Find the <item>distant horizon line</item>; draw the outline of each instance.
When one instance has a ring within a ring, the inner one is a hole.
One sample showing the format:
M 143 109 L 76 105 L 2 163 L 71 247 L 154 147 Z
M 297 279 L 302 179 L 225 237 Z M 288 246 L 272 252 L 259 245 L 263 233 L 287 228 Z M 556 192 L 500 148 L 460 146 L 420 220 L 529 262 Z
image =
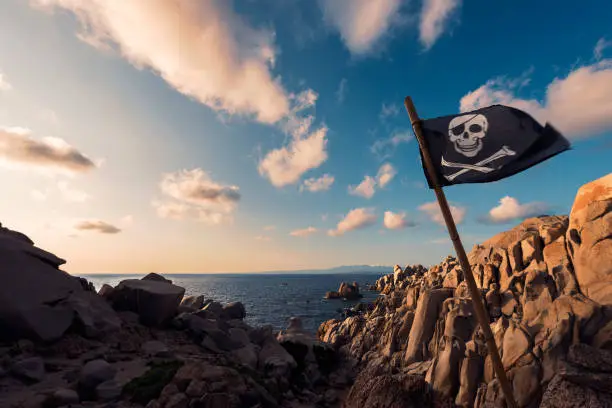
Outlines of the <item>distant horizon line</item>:
M 298 273 L 323 273 L 328 272 L 332 273 L 339 270 L 344 272 L 335 272 L 339 273 L 392 273 L 394 266 L 390 265 L 347 265 L 328 268 L 308 269 L 278 270 L 252 271 L 218 272 L 168 272 L 158 271 L 136 272 L 86 272 L 82 273 L 74 272 L 67 272 L 72 275 L 146 275 L 150 273 L 156 273 L 162 275 L 196 275 L 219 274 L 275 274 Z M 352 267 L 358 270 L 351 271 Z M 359 270 L 360 267 L 366 270 Z

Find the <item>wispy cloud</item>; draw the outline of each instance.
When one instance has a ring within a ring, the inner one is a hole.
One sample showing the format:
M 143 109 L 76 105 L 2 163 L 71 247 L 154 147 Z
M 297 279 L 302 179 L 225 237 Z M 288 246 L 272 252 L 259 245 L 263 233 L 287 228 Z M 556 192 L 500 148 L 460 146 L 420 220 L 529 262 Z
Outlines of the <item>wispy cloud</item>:
M 417 225 L 414 221 L 407 219 L 407 214 L 403 212 L 399 213 L 395 213 L 391 211 L 385 211 L 384 216 L 383 223 L 386 228 L 394 230 L 403 229 L 409 227 L 413 227 Z
M 11 85 L 6 78 L 6 77 L 1 71 L 0 74 L 0 91 L 8 91 L 12 89 L 12 87 Z
M 399 11 L 403 1 L 399 0 L 319 0 L 319 4 L 323 12 L 325 21 L 337 30 L 346 46 L 352 54 L 360 56 L 372 53 L 385 37 L 388 32 L 401 21 Z
M 318 232 L 318 229 L 314 227 L 311 226 L 306 228 L 302 229 L 291 231 L 289 235 L 296 237 L 305 237 L 309 236 Z
M 78 37 L 93 46 L 107 50 L 115 49 L 127 60 L 138 68 L 148 68 L 162 78 L 176 90 L 215 110 L 235 114 L 253 115 L 259 122 L 274 123 L 286 116 L 290 109 L 290 95 L 272 73 L 277 51 L 274 41 L 274 34 L 271 30 L 253 27 L 231 9 L 231 2 L 219 1 L 177 2 L 158 2 L 152 8 L 149 0 L 135 0 L 115 2 L 102 0 L 87 1 L 81 0 L 34 0 L 33 4 L 39 9 L 48 10 L 62 9 L 72 12 L 82 25 Z
M 603 37 L 598 40 L 594 49 L 594 58 L 597 60 L 601 60 L 603 56 L 603 51 L 608 48 L 612 47 L 612 40 L 607 40 Z
M 420 40 L 426 50 L 430 49 L 443 33 L 447 27 L 454 14 L 461 5 L 462 0 L 424 0 L 421 11 L 419 28 L 420 34 Z
M 268 225 L 263 228 L 264 231 L 272 231 L 276 229 L 276 226 L 274 225 Z
M 522 221 L 523 219 L 535 216 L 542 215 L 549 210 L 549 206 L 545 203 L 541 202 L 534 202 L 522 204 L 514 197 L 506 196 L 499 200 L 499 205 L 491 209 L 483 221 L 494 223 L 507 223 L 513 221 Z
M 348 91 L 348 81 L 346 78 L 342 78 L 339 84 L 338 88 L 336 92 L 336 98 L 339 103 L 343 103 L 345 99 L 346 95 Z
M 268 242 L 271 241 L 271 237 L 263 235 L 257 235 L 259 236 L 255 236 L 255 240 Z
M 75 229 L 83 231 L 92 231 L 104 234 L 116 234 L 122 231 L 122 230 L 115 226 L 106 222 L 99 220 L 86 220 L 79 222 L 75 225 Z
M 348 190 L 349 194 L 363 197 L 369 199 L 373 197 L 376 191 L 376 187 L 384 188 L 385 186 L 389 184 L 397 173 L 396 169 L 389 163 L 384 163 L 379 169 L 376 177 L 366 175 L 359 185 L 349 185 Z
M 0 159 L 6 162 L 24 166 L 49 169 L 53 169 L 75 173 L 80 173 L 88 171 L 96 167 L 96 164 L 87 156 L 63 140 L 58 138 L 48 137 L 36 139 L 31 136 L 30 130 L 22 128 L 0 128 Z
M 364 228 L 371 225 L 375 224 L 377 220 L 377 217 L 374 213 L 374 208 L 357 208 L 348 212 L 348 213 L 337 225 L 335 229 L 327 231 L 329 236 L 339 236 L 351 231 Z
M 400 110 L 398 105 L 394 103 L 387 104 L 383 103 L 379 114 L 379 118 L 382 122 L 389 118 L 397 116 L 399 114 Z
M 580 67 L 570 72 L 566 77 L 554 79 L 546 88 L 546 94 L 544 102 L 533 99 L 522 99 L 516 95 L 518 85 L 516 81 L 512 81 L 505 78 L 496 78 L 488 81 L 477 89 L 463 96 L 460 101 L 460 110 L 464 112 L 496 104 L 503 104 L 523 110 L 529 113 L 542 123 L 548 121 L 567 137 L 574 139 L 586 138 L 612 129 L 612 65 L 612 59 L 598 61 L 594 64 Z
M 238 187 L 233 185 L 224 185 L 212 180 L 208 173 L 199 168 L 185 170 L 164 174 L 159 185 L 165 201 L 154 201 L 153 204 L 161 218 L 180 219 L 193 219 L 210 224 L 219 224 L 233 221 L 232 215 L 241 197 Z
M 419 210 L 423 211 L 434 222 L 440 225 L 444 226 L 445 222 L 441 211 L 438 203 L 434 201 L 435 202 L 429 202 L 424 204 L 419 207 Z M 466 208 L 461 206 L 449 205 L 451 212 L 456 224 L 462 223 L 466 214 L 467 210 Z
M 413 138 L 412 132 L 409 130 L 395 130 L 389 138 L 376 140 L 370 149 L 373 154 L 381 161 L 390 158 L 394 154 L 396 149 L 401 143 L 405 143 L 410 142 Z
M 304 180 L 303 184 L 300 188 L 300 190 L 306 189 L 311 192 L 316 192 L 325 191 L 329 190 L 334 182 L 335 178 L 329 174 L 325 174 L 318 178 L 311 178 Z

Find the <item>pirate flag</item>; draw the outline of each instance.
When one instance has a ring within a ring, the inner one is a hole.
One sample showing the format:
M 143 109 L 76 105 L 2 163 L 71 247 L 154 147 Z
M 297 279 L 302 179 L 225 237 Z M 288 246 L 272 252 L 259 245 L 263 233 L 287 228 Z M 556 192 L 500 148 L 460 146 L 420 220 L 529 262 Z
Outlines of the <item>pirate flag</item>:
M 437 173 L 438 179 L 442 186 L 470 183 L 486 183 L 503 179 L 527 169 L 570 148 L 569 141 L 547 123 L 544 127 L 526 113 L 517 109 L 501 105 L 494 105 L 458 115 L 422 120 L 422 131 Z M 429 186 L 433 189 L 433 184 L 425 170 Z

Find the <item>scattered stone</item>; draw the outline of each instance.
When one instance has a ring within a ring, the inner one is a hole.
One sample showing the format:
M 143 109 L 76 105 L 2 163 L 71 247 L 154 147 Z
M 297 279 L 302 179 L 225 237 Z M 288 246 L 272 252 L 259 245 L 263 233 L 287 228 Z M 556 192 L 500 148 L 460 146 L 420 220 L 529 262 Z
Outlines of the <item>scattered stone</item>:
M 31 357 L 15 362 L 12 368 L 12 372 L 18 377 L 23 379 L 27 381 L 35 382 L 39 382 L 44 378 L 45 374 L 45 370 L 44 361 L 39 357 Z
M 97 385 L 113 378 L 116 371 L 106 360 L 94 360 L 85 364 L 81 370 L 79 378 L 79 384 L 85 388 L 90 389 L 94 389 Z
M 147 355 L 157 357 L 170 357 L 171 353 L 168 348 L 167 345 L 160 341 L 154 340 L 145 342 L 142 346 L 142 351 Z
M 53 405 L 59 406 L 63 406 L 67 405 L 76 404 L 79 402 L 79 397 L 77 392 L 71 389 L 62 388 L 55 391 L 52 395 Z
M 102 383 L 96 386 L 95 391 L 96 396 L 98 400 L 107 401 L 115 400 L 121 396 L 122 388 L 121 384 L 114 380 L 110 380 Z
M 201 309 L 204 305 L 204 298 L 203 294 L 198 296 L 187 296 L 183 298 L 180 304 L 182 306 L 197 310 Z
M 244 305 L 240 302 L 234 302 L 228 304 L 223 307 L 223 311 L 222 313 L 225 318 L 230 319 L 244 319 L 246 316 L 246 311 Z

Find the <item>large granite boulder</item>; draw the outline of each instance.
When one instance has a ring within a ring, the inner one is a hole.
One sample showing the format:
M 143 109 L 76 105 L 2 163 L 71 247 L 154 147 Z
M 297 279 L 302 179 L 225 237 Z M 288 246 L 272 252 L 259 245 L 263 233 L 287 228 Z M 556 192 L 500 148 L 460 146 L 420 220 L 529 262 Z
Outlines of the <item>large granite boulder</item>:
M 0 338 L 6 339 L 29 338 L 36 340 L 51 341 L 59 339 L 76 321 L 86 335 L 94 336 L 116 329 L 120 326 L 120 319 L 101 297 L 83 288 L 80 280 L 56 268 L 65 261 L 52 254 L 33 246 L 25 235 L 4 228 L 0 229 L 0 278 L 3 283 L 0 287 Z
M 429 290 L 422 294 L 419 298 L 414 320 L 411 327 L 408 343 L 405 354 L 405 363 L 408 365 L 415 362 L 423 361 L 428 359 L 427 351 L 425 346 L 431 339 L 434 333 L 436 323 L 443 304 L 445 300 L 453 295 L 452 287 L 451 288 L 439 289 Z
M 580 289 L 585 295 L 601 304 L 612 305 L 612 172 L 606 176 L 582 186 L 577 193 L 570 215 L 569 225 L 566 238 L 573 263 L 575 273 Z
M 153 326 L 162 324 L 173 318 L 182 299 L 186 289 L 161 280 L 128 279 L 122 281 L 115 287 L 111 297 L 111 301 L 115 309 L 132 311 L 138 314 L 142 323 L 146 325 Z

